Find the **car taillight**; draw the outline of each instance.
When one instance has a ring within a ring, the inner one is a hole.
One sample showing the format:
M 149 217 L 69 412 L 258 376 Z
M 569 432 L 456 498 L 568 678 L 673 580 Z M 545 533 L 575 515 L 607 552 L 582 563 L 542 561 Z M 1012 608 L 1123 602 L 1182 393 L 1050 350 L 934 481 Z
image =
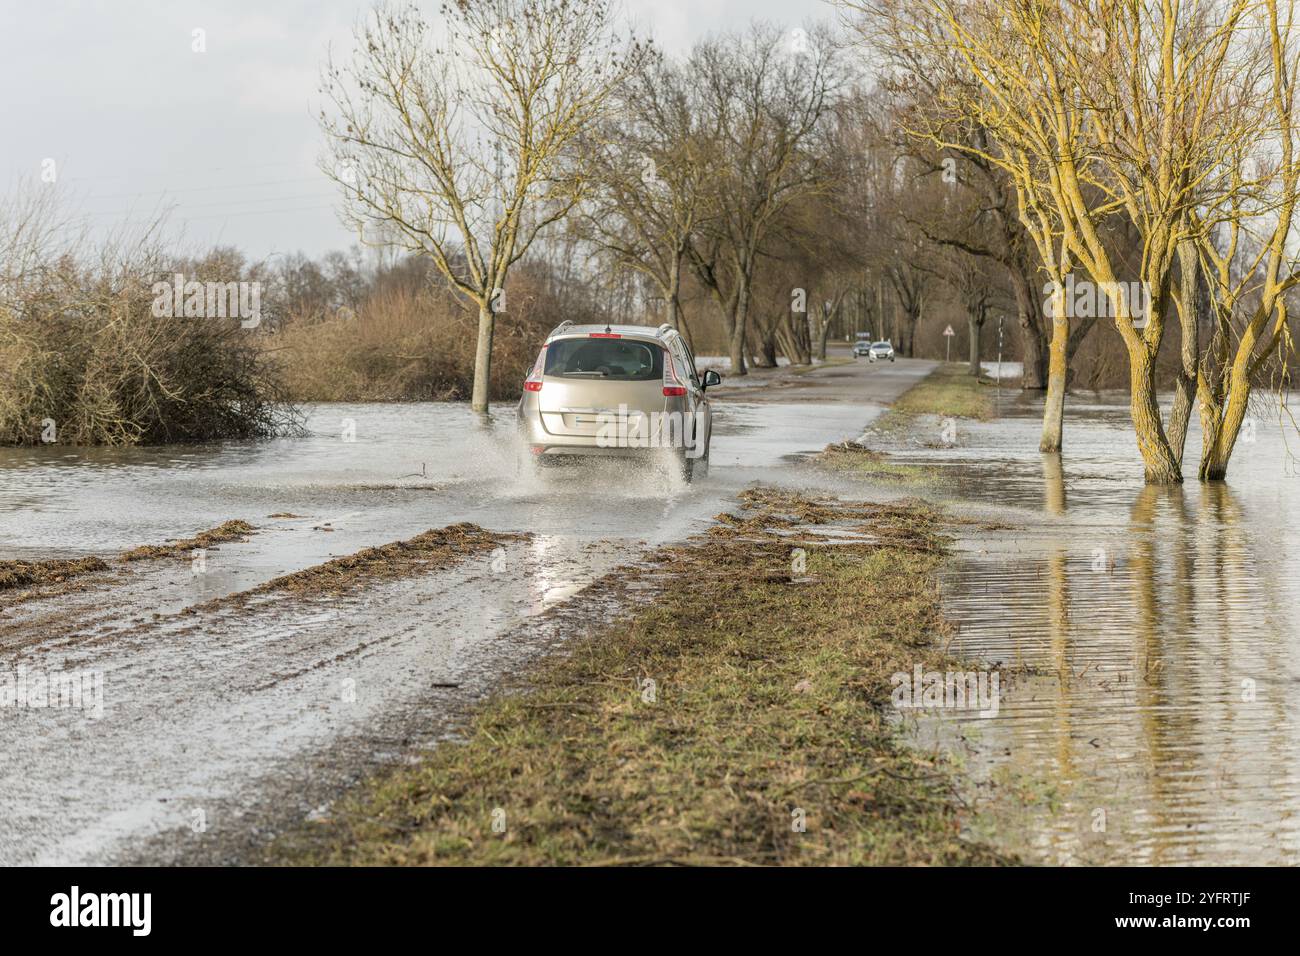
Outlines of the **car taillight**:
M 673 397 L 686 396 L 686 389 L 677 377 L 673 362 L 673 355 L 665 349 L 663 358 L 664 366 L 663 387 L 662 391 L 664 396 Z
M 543 346 L 531 371 L 524 384 L 525 391 L 532 392 L 540 392 L 543 384 L 543 380 L 547 347 Z
M 588 337 L 591 338 L 600 338 L 617 339 L 621 338 L 621 334 L 615 333 L 590 333 Z

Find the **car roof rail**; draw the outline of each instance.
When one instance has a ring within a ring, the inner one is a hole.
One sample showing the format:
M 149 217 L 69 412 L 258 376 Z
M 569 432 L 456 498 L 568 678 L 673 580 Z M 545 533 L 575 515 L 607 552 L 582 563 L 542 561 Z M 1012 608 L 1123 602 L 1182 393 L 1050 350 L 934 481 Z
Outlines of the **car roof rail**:
M 549 333 L 548 338 L 558 334 L 567 328 L 572 327 L 574 324 L 572 320 L 565 319 Z
M 662 323 L 657 330 L 657 334 L 663 335 L 669 332 L 676 332 L 675 328 L 669 323 Z

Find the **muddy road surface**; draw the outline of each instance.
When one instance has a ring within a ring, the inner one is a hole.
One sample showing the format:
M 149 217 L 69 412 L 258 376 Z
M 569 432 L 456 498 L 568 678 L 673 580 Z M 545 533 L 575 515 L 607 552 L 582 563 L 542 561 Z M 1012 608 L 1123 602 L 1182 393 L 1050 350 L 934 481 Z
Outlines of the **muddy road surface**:
M 280 827 L 323 814 L 348 786 L 387 762 L 407 760 L 456 731 L 457 719 L 498 680 L 608 611 L 582 594 L 592 581 L 659 545 L 694 533 L 753 481 L 783 483 L 789 461 L 861 432 L 883 407 L 934 368 L 922 361 L 856 362 L 758 374 L 716 392 L 711 473 L 688 485 L 657 468 L 604 465 L 549 469 L 538 477 L 518 468 L 511 406 L 483 428 L 462 405 L 314 405 L 305 438 L 196 447 L 118 450 L 0 449 L 0 562 L 102 556 L 109 568 L 34 587 L 0 588 L 0 864 L 250 861 Z M 256 530 L 201 551 L 127 562 L 116 557 L 132 547 L 181 539 L 238 518 Z M 416 536 L 463 523 L 469 527 L 431 540 Z

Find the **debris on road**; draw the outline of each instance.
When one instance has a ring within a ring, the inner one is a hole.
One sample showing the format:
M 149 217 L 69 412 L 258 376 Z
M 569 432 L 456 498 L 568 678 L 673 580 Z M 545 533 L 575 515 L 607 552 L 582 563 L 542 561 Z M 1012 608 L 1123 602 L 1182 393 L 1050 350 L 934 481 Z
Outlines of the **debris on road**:
M 256 527 L 244 521 L 236 519 L 227 521 L 215 528 L 201 532 L 193 537 L 162 545 L 147 545 L 138 547 L 123 553 L 119 558 L 126 562 L 176 557 L 189 558 L 194 550 L 206 549 L 222 543 L 246 540 L 247 536 L 256 532 Z

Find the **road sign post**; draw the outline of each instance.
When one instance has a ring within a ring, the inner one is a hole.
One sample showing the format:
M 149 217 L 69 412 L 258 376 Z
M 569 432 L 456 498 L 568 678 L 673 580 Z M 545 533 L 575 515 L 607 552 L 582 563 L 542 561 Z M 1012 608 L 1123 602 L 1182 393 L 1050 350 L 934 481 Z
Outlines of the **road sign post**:
M 996 395 L 997 399 L 997 406 L 1000 414 L 1000 400 L 1002 369 L 1003 339 L 1003 316 L 999 313 L 998 320 L 998 347 Z
M 952 338 L 955 334 L 955 333 L 951 325 L 948 325 L 943 333 L 946 340 L 946 362 L 951 362 L 951 346 Z

